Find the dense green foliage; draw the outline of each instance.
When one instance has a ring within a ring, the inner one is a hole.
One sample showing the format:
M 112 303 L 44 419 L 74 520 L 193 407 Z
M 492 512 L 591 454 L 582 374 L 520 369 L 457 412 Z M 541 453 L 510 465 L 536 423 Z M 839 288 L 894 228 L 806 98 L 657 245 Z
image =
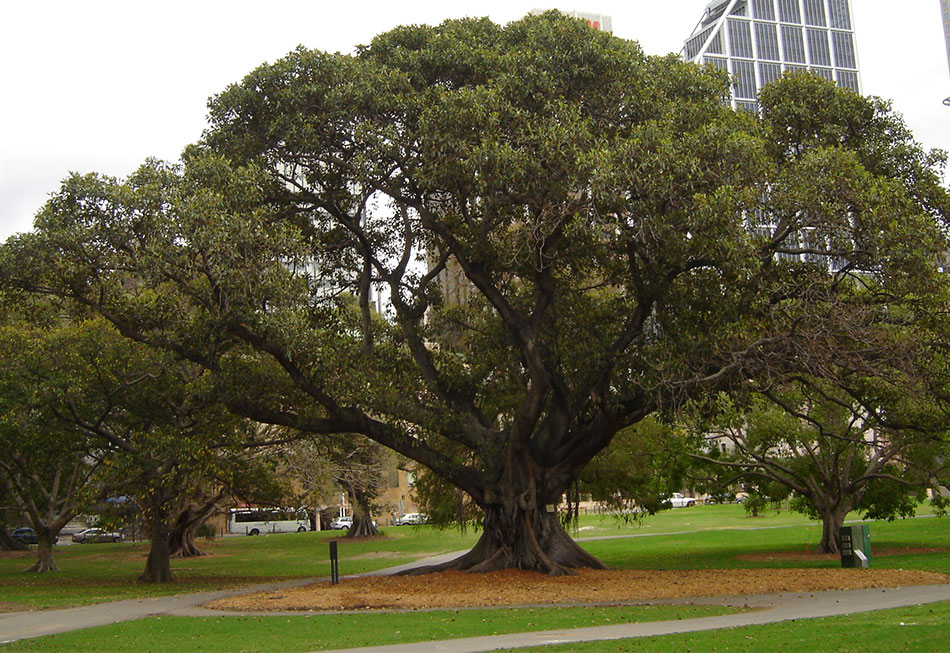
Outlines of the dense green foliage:
M 915 389 L 911 379 L 900 387 L 891 386 L 887 397 L 878 392 L 873 403 L 867 401 L 871 394 L 848 393 L 846 382 L 834 386 L 809 379 L 764 391 L 739 405 L 724 400 L 715 419 L 703 425 L 708 434 L 705 452 L 693 456 L 725 484 L 740 482 L 749 495 L 744 506 L 754 514 L 768 503 L 791 498 L 791 507 L 824 523 L 819 552 L 838 552 L 837 536 L 847 513 L 860 509 L 865 519 L 891 519 L 914 514 L 916 504 L 925 499 L 929 488 L 938 496 L 941 488 L 950 485 L 950 474 L 945 461 L 950 450 L 944 405 L 922 383 Z
M 923 152 L 888 106 L 803 74 L 778 81 L 762 96 L 762 116 L 734 112 L 722 103 L 729 84 L 724 74 L 670 57 L 646 57 L 637 45 L 551 12 L 499 26 L 483 18 L 395 28 L 352 56 L 300 49 L 255 71 L 211 100 L 209 129 L 178 166 L 149 161 L 125 181 L 97 175 L 71 176 L 38 217 L 35 231 L 9 241 L 0 252 L 0 277 L 17 288 L 63 296 L 101 313 L 126 336 L 181 357 L 209 372 L 216 391 L 232 413 L 317 434 L 358 433 L 401 453 L 465 492 L 484 514 L 482 540 L 456 567 L 477 570 L 520 567 L 559 573 L 600 563 L 570 541 L 554 508 L 590 461 L 622 430 L 657 412 L 672 412 L 687 399 L 803 374 L 838 383 L 850 372 L 881 378 L 893 366 L 881 353 L 901 352 L 909 362 L 925 358 L 931 341 L 890 332 L 895 317 L 937 332 L 947 279 L 937 273 L 950 201 L 939 180 L 940 155 Z M 391 302 L 385 320 L 374 319 L 374 291 Z
M 69 400 L 85 400 L 76 363 L 81 356 L 73 346 L 83 336 L 84 328 L 81 324 L 62 324 L 60 314 L 53 306 L 29 304 L 15 308 L 8 306 L 0 315 L 0 479 L 7 505 L 28 519 L 38 538 L 37 561 L 32 571 L 57 571 L 52 548 L 58 533 L 83 507 L 96 499 L 103 499 L 102 444 L 63 414 Z
M 202 368 L 165 351 L 144 346 L 120 335 L 106 319 L 74 316 L 55 306 L 31 304 L 30 319 L 11 309 L 2 328 L 0 359 L 0 466 L 19 507 L 30 519 L 36 531 L 52 537 L 82 510 L 101 504 L 111 497 L 125 496 L 134 503 L 153 539 L 153 550 L 143 580 L 164 582 L 171 579 L 167 557 L 182 543 L 172 535 L 183 514 L 197 512 L 207 518 L 224 498 L 253 486 L 257 478 L 253 458 L 246 455 L 242 445 L 253 440 L 253 427 L 224 410 L 208 382 L 208 375 Z M 39 564 L 50 567 L 51 549 L 41 547 Z
M 681 429 L 660 423 L 652 418 L 648 418 L 619 432 L 608 447 L 599 453 L 583 471 L 576 489 L 579 498 L 584 497 L 597 502 L 607 510 L 616 511 L 629 519 L 658 511 L 670 505 L 664 501 L 675 491 L 679 491 L 685 485 L 690 464 L 688 453 L 694 445 Z

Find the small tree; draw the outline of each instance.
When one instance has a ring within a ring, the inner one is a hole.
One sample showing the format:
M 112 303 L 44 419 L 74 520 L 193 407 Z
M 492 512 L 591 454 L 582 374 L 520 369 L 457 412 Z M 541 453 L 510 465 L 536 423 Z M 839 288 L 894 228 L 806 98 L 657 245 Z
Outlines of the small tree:
M 364 437 L 352 433 L 333 437 L 301 438 L 276 450 L 276 473 L 289 482 L 285 492 L 290 496 L 298 498 L 298 505 L 315 505 L 331 503 L 341 490 L 345 492 L 353 509 L 352 524 L 345 536 L 349 538 L 371 537 L 378 534 L 372 515 L 378 510 L 377 500 L 385 488 L 390 471 L 395 467 L 395 458 L 390 452 Z
M 713 442 L 728 441 L 729 455 L 713 457 L 706 454 L 698 458 L 721 468 L 728 483 L 744 478 L 751 491 L 746 509 L 765 507 L 754 503 L 760 497 L 768 497 L 762 504 L 793 492 L 791 508 L 822 521 L 822 535 L 817 549 L 821 554 L 838 552 L 838 534 L 848 512 L 863 509 L 866 518 L 886 518 L 913 513 L 915 502 L 946 473 L 947 440 L 941 424 L 930 431 L 919 414 L 912 427 L 894 428 L 900 418 L 894 405 L 889 413 L 872 413 L 844 393 L 825 386 L 796 384 L 762 394 L 741 407 L 731 406 L 711 436 Z
M 311 528 L 316 530 L 322 506 L 329 505 L 340 492 L 333 478 L 330 461 L 326 449 L 311 438 L 302 438 L 276 446 L 271 454 L 275 459 L 274 474 L 287 482 L 283 490 L 289 501 L 288 505 L 296 507 L 306 507 L 311 524 Z
M 49 409 L 61 423 L 95 441 L 92 456 L 104 462 L 99 480 L 104 492 L 132 495 L 141 511 L 151 541 L 150 552 L 140 581 L 161 583 L 173 581 L 169 560 L 173 547 L 178 551 L 189 548 L 188 533 L 218 505 L 224 491 L 214 490 L 204 496 L 199 506 L 194 504 L 208 486 L 234 468 L 228 457 L 229 451 L 239 451 L 254 431 L 244 420 L 228 414 L 219 403 L 202 369 L 162 351 L 150 349 L 120 336 L 104 319 L 79 322 L 71 342 L 70 376 L 59 377 L 44 390 L 49 394 Z M 175 526 L 182 526 L 181 537 L 172 537 Z
M 679 428 L 664 424 L 653 418 L 647 418 L 638 424 L 618 433 L 610 445 L 596 456 L 581 474 L 578 493 L 590 493 L 593 499 L 602 503 L 625 519 L 634 519 L 645 514 L 652 514 L 664 508 L 664 501 L 672 492 L 681 490 L 688 477 L 690 461 L 688 453 L 690 449 L 687 437 Z
M 390 470 L 396 466 L 395 456 L 377 443 L 364 437 L 353 436 L 341 449 L 337 449 L 333 458 L 331 470 L 336 480 L 346 492 L 353 508 L 353 522 L 346 535 L 348 539 L 374 536 L 379 533 L 373 519 L 373 513 L 377 508 L 377 501 L 380 495 L 385 489 Z
M 57 571 L 58 567 L 53 557 L 53 546 L 60 531 L 100 489 L 97 479 L 101 458 L 90 435 L 68 421 L 59 418 L 53 405 L 61 398 L 56 389 L 75 382 L 77 373 L 73 346 L 81 337 L 82 325 L 64 321 L 51 305 L 31 305 L 33 310 L 12 309 L 4 315 L 0 327 L 0 475 L 5 493 L 17 509 L 27 516 L 37 536 L 37 561 L 28 571 L 38 572 Z M 22 313 L 32 312 L 33 323 L 24 320 Z

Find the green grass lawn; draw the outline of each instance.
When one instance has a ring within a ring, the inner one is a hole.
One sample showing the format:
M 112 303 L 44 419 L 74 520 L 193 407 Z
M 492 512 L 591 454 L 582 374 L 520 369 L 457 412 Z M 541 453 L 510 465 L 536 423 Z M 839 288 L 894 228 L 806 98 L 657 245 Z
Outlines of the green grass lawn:
M 34 574 L 22 572 L 33 562 L 32 554 L 6 554 L 0 557 L 0 605 L 4 610 L 58 608 L 115 600 L 227 588 L 297 578 L 329 576 L 328 540 L 338 539 L 341 575 L 356 574 L 410 562 L 430 555 L 465 549 L 474 543 L 476 536 L 470 529 L 466 536 L 450 530 L 440 531 L 431 527 L 385 528 L 383 537 L 368 541 L 341 540 L 339 531 L 282 534 L 257 537 L 228 537 L 198 544 L 210 555 L 171 562 L 177 580 L 175 584 L 157 585 L 138 583 L 137 578 L 144 567 L 148 551 L 148 545 L 131 543 L 75 545 L 58 548 L 54 556 L 62 571 L 58 573 Z
M 742 528 L 776 527 L 805 524 L 809 521 L 798 513 L 787 510 L 777 511 L 773 509 L 762 512 L 759 517 L 752 518 L 747 516 L 742 505 L 732 504 L 700 506 L 662 511 L 654 515 L 645 516 L 641 521 L 627 524 L 612 515 L 589 514 L 580 516 L 577 537 L 591 537 L 617 535 L 633 533 L 644 534 L 666 533 L 682 531 L 715 530 Z
M 816 556 L 793 560 L 748 560 L 745 556 L 766 556 L 771 553 L 799 552 L 804 554 L 814 552 L 821 535 L 821 525 L 800 518 L 798 523 L 775 523 L 788 517 L 784 516 L 770 521 L 766 519 L 746 520 L 760 526 L 725 530 L 701 527 L 694 532 L 625 539 L 605 539 L 585 542 L 583 546 L 611 567 L 639 569 L 680 569 L 784 567 L 839 567 L 839 559 Z M 912 569 L 935 571 L 950 574 L 950 531 L 947 520 L 938 518 L 920 518 L 871 523 L 872 566 L 879 568 Z M 677 511 L 679 518 L 694 523 L 708 524 L 719 513 L 724 514 L 724 521 L 735 519 L 737 506 L 701 506 Z M 880 556 L 874 552 L 908 550 L 904 554 Z
M 518 649 L 524 651 L 551 653 L 566 651 L 589 653 L 644 652 L 716 651 L 720 653 L 778 651 L 785 653 L 809 653 L 820 651 L 886 653 L 936 651 L 946 651 L 950 645 L 950 602 L 863 613 L 839 617 L 802 620 L 685 634 Z
M 234 587 L 285 579 L 328 576 L 328 540 L 339 540 L 341 574 L 348 575 L 388 567 L 435 554 L 468 549 L 479 535 L 470 529 L 466 534 L 423 526 L 384 529 L 382 537 L 367 541 L 346 541 L 336 532 L 222 538 L 202 545 L 211 555 L 172 562 L 178 583 L 156 587 L 135 582 L 148 554 L 146 545 L 114 544 L 63 547 L 55 554 L 63 572 L 39 575 L 22 573 L 31 559 L 9 555 L 0 558 L 0 606 L 7 610 L 52 608 L 128 598 Z M 659 608 L 504 610 L 418 613 L 198 618 L 154 618 L 17 643 L 21 650 L 172 650 L 265 649 L 298 650 L 381 643 L 380 632 L 389 643 L 623 622 L 627 620 L 658 620 L 711 614 L 678 605 L 665 612 Z M 769 560 L 771 553 L 813 551 L 820 536 L 820 526 L 794 513 L 772 511 L 755 519 L 746 517 L 741 506 L 721 505 L 667 511 L 636 524 L 619 524 L 610 517 L 582 516 L 576 536 L 589 539 L 582 545 L 613 568 L 674 569 L 839 566 L 838 560 L 814 556 L 801 561 Z M 873 567 L 950 571 L 950 529 L 942 518 L 923 518 L 871 524 Z M 898 555 L 877 555 L 886 550 L 898 550 Z M 720 647 L 712 639 L 708 648 Z
M 0 647 L 4 651 L 197 651 L 307 651 L 440 640 L 476 636 L 689 618 L 731 613 L 736 611 L 718 607 L 662 606 L 638 606 L 632 607 L 516 609 L 475 610 L 339 615 L 224 617 L 213 618 L 157 617 L 18 642 Z
M 62 572 L 49 574 L 28 574 L 21 572 L 32 563 L 32 554 L 7 554 L 0 556 L 0 606 L 4 609 L 48 609 L 123 599 L 227 588 L 294 578 L 329 576 L 328 540 L 338 539 L 342 575 L 361 573 L 397 565 L 440 553 L 465 550 L 473 544 L 479 534 L 470 528 L 464 535 L 452 529 L 441 531 L 431 526 L 384 528 L 382 538 L 362 542 L 340 539 L 340 532 L 300 533 L 255 537 L 230 537 L 200 544 L 211 555 L 171 562 L 178 582 L 171 585 L 149 585 L 136 582 L 147 555 L 147 545 L 126 543 L 59 547 L 55 555 Z M 808 561 L 753 561 L 738 559 L 741 555 L 813 551 L 820 537 L 820 526 L 791 511 L 769 511 L 759 518 L 747 518 L 741 505 L 716 505 L 666 511 L 632 524 L 623 524 L 610 516 L 582 515 L 576 536 L 587 540 L 583 545 L 612 568 L 658 569 L 837 566 L 837 561 L 818 558 Z M 930 518 L 874 523 L 871 528 L 872 552 L 889 548 L 933 548 L 950 550 L 950 530 L 943 519 Z M 950 574 L 950 552 L 912 553 L 873 558 L 874 567 L 934 570 Z

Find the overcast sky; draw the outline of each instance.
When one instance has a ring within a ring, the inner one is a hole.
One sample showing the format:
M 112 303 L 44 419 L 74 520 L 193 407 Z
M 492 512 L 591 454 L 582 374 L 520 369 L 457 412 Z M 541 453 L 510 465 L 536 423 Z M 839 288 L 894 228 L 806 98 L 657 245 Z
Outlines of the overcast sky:
M 649 55 L 679 51 L 709 0 L 578 0 L 564 3 L 535 0 L 456 0 L 452 2 L 301 0 L 166 0 L 158 4 L 123 0 L 32 0 L 6 3 L 0 35 L 3 99 L 0 103 L 0 239 L 31 228 L 33 216 L 69 172 L 98 172 L 123 178 L 148 157 L 176 160 L 185 145 L 198 139 L 204 129 L 207 99 L 264 62 L 274 61 L 298 45 L 345 53 L 395 25 L 411 23 L 435 24 L 447 18 L 487 15 L 504 24 L 538 7 L 597 12 L 612 16 L 615 35 L 639 41 Z M 938 0 L 853 0 L 854 18 L 864 93 L 892 99 L 922 144 L 950 150 L 950 110 L 941 100 L 950 95 L 950 82 Z

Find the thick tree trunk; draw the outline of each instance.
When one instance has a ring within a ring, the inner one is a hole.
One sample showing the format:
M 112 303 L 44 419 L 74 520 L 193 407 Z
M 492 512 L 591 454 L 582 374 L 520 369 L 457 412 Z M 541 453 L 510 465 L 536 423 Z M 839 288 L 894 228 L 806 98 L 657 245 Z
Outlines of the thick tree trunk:
M 818 549 L 818 553 L 826 554 L 829 553 L 834 554 L 838 553 L 840 549 L 839 534 L 846 515 L 848 511 L 839 507 L 832 507 L 821 510 L 822 520 L 822 537 Z
M 160 583 L 166 583 L 175 582 L 170 567 L 170 551 L 169 542 L 170 530 L 164 519 L 155 519 L 150 525 L 150 549 L 145 569 L 139 577 L 139 582 Z
M 353 524 L 347 531 L 345 538 L 355 538 L 372 537 L 378 535 L 377 527 L 373 523 L 372 517 L 370 513 L 354 513 Z
M 53 546 L 57 535 L 48 529 L 43 531 L 37 531 L 37 559 L 33 566 L 27 569 L 26 572 L 36 572 L 40 573 L 45 572 L 60 571 L 53 557 Z
M 197 527 L 191 528 L 187 527 L 179 528 L 176 524 L 176 528 L 171 531 L 169 546 L 170 552 L 169 554 L 170 558 L 182 558 L 202 556 L 206 554 L 197 547 L 195 531 Z
M 207 520 L 207 514 L 197 511 L 193 507 L 189 506 L 180 513 L 171 531 L 169 543 L 169 554 L 171 558 L 181 558 L 201 556 L 206 555 L 196 546 L 196 531 Z
M 484 507 L 483 534 L 473 549 L 463 556 L 446 564 L 414 570 L 408 573 L 415 574 L 452 569 L 474 572 L 485 572 L 509 568 L 538 571 L 554 576 L 570 574 L 577 568 L 606 569 L 605 565 L 574 542 L 559 520 L 556 508 L 561 492 L 549 492 L 549 500 L 538 499 L 537 493 L 530 489 L 517 494 L 510 485 L 498 485 L 494 492 L 486 494 L 497 499 Z M 535 477 L 523 470 L 529 481 L 528 488 L 536 487 Z
M 353 508 L 353 524 L 348 530 L 345 536 L 347 538 L 355 538 L 370 537 L 378 535 L 377 527 L 373 524 L 371 501 L 367 494 L 354 486 L 349 486 L 347 490 L 350 497 Z

